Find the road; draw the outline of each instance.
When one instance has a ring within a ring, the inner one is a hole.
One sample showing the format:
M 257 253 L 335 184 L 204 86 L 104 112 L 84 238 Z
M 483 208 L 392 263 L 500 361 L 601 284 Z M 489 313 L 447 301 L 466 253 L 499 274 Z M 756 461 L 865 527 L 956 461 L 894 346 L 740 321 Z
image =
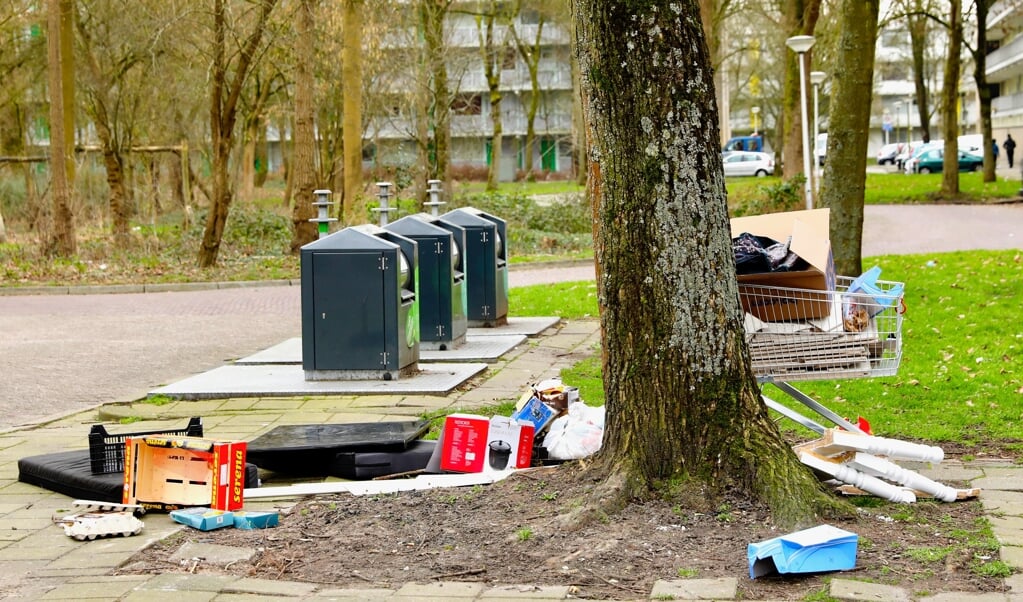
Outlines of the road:
M 300 286 L 262 286 L 258 287 L 159 293 L 19 296 L 0 296 L 0 430 L 36 423 L 112 401 L 128 401 L 141 398 L 152 388 L 210 369 L 300 335 Z M 1023 203 L 991 206 L 930 205 L 867 206 L 865 215 L 864 256 L 977 249 L 1019 249 L 1023 244 Z M 512 269 L 509 280 L 512 286 L 594 278 L 592 266 Z

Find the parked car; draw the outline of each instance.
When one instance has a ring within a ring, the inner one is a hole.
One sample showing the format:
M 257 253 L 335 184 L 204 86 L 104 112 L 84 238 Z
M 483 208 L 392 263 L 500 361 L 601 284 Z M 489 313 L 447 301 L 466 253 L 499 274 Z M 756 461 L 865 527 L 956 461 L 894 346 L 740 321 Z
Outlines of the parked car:
M 759 135 L 753 136 L 738 136 L 730 138 L 723 148 L 723 152 L 742 151 L 749 151 L 764 152 L 764 141 L 763 137 Z
M 734 151 L 723 154 L 724 176 L 751 176 L 762 177 L 773 174 L 775 166 L 773 156 L 767 153 L 755 152 Z
M 915 173 L 915 165 L 918 158 L 924 151 L 936 148 L 943 148 L 943 141 L 911 143 L 911 150 L 908 156 L 903 159 L 901 165 L 901 169 L 907 174 Z
M 890 143 L 881 147 L 877 153 L 877 161 L 878 165 L 882 165 L 889 164 L 894 165 L 897 157 L 902 149 L 903 145 L 902 143 Z
M 901 152 L 896 156 L 895 163 L 899 170 L 905 170 L 907 161 L 920 151 L 924 147 L 940 146 L 944 143 L 941 140 L 924 143 L 921 139 L 920 141 L 913 141 L 908 144 L 903 143 Z M 906 170 L 907 173 L 912 173 L 912 170 Z
M 923 174 L 932 173 L 940 173 L 943 168 L 943 162 L 944 148 L 927 148 L 916 158 L 913 167 L 914 173 L 919 173 Z M 958 168 L 960 172 L 979 171 L 983 166 L 983 156 L 978 154 L 967 152 L 960 150 L 958 153 Z

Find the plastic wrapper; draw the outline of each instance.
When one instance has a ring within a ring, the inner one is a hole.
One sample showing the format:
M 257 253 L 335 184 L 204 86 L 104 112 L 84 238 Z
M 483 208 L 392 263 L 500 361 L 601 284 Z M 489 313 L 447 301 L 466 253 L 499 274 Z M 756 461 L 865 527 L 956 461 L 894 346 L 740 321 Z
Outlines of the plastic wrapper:
M 543 442 L 550 458 L 557 460 L 573 460 L 587 457 L 597 452 L 601 448 L 604 428 L 605 410 L 603 406 L 591 407 L 582 402 L 569 403 L 567 414 L 553 421 Z

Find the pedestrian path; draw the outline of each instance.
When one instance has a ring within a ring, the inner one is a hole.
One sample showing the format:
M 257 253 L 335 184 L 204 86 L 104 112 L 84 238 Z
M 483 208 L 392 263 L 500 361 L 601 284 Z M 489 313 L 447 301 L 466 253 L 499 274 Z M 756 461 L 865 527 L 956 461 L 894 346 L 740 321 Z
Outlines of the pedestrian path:
M 146 528 L 140 536 L 80 542 L 70 539 L 52 524 L 52 517 L 69 511 L 70 498 L 17 482 L 17 459 L 32 455 L 85 447 L 85 436 L 94 421 L 133 421 L 132 430 L 178 429 L 187 417 L 202 416 L 208 435 L 249 440 L 279 425 L 405 419 L 428 412 L 466 410 L 518 398 L 526 384 L 559 374 L 560 370 L 598 350 L 600 325 L 594 320 L 564 322 L 510 351 L 471 384 L 444 396 L 409 395 L 270 397 L 186 401 L 113 403 L 45 424 L 0 435 L 0 598 L 32 600 L 118 600 L 148 602 L 192 600 L 270 600 L 285 597 L 303 600 L 487 600 L 565 600 L 574 597 L 570 586 L 541 587 L 528 584 L 495 586 L 465 582 L 408 583 L 397 589 L 340 589 L 327 585 L 202 574 L 107 575 L 143 548 L 184 528 L 160 513 L 145 516 Z M 1023 466 L 978 462 L 948 462 L 921 472 L 939 481 L 964 480 L 984 491 L 982 499 L 1002 548 L 1003 561 L 1023 570 Z M 950 593 L 914 598 L 912 591 L 840 577 L 830 581 L 830 596 L 844 600 L 924 600 L 938 602 L 971 599 L 994 602 L 1023 602 L 1023 578 L 1015 575 L 1007 580 L 1011 593 L 970 598 Z M 657 581 L 646 600 L 731 600 L 737 597 L 739 578 Z

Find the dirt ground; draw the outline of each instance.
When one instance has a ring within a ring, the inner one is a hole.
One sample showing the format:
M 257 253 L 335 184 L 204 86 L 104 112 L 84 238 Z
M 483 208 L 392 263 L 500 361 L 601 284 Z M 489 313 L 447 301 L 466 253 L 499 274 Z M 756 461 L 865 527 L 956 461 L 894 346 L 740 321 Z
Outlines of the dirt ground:
M 188 529 L 144 551 L 123 567 L 123 573 L 199 572 L 330 584 L 337 587 L 396 588 L 407 582 L 470 581 L 494 586 L 504 584 L 571 585 L 573 597 L 606 600 L 646 598 L 657 579 L 738 577 L 741 599 L 798 600 L 821 593 L 832 575 L 904 587 L 911 593 L 1004 591 L 1003 578 L 979 576 L 976 566 L 998 561 L 997 551 L 960 545 L 967 540 L 983 540 L 980 503 L 974 500 L 948 504 L 924 500 L 912 505 L 897 505 L 861 497 L 856 519 L 828 523 L 859 535 L 856 569 L 842 573 L 776 575 L 749 580 L 746 545 L 786 534 L 774 526 L 766 510 L 735 496 L 708 503 L 703 492 L 688 492 L 686 503 L 659 501 L 633 504 L 582 529 L 566 530 L 558 518 L 588 499 L 595 482 L 583 478 L 577 464 L 518 472 L 497 485 L 373 496 L 318 496 L 305 499 L 283 514 L 278 528 L 251 531 L 228 529 L 206 532 Z M 206 561 L 178 563 L 168 559 L 187 540 L 258 549 L 254 560 L 222 567 Z

